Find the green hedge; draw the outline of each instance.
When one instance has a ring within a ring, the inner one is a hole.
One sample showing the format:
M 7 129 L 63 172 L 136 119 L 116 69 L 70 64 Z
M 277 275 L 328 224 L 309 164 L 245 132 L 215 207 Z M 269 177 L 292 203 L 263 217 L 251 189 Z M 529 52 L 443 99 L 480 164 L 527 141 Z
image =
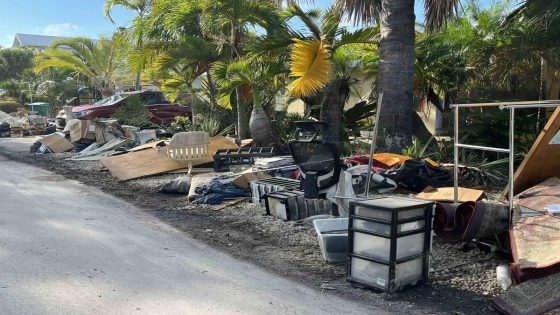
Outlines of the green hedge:
M 0 111 L 2 111 L 6 113 L 10 113 L 18 111 L 18 110 L 21 106 L 17 101 L 15 98 L 0 98 Z

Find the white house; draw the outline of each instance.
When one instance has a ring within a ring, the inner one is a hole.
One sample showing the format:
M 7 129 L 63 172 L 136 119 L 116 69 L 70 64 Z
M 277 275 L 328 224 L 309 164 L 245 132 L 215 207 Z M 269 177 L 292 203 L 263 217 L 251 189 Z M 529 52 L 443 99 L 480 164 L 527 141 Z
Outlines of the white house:
M 57 40 L 63 39 L 67 39 L 69 37 L 51 36 L 42 35 L 26 34 L 16 33 L 13 43 L 12 48 L 25 47 L 36 49 L 38 51 L 43 51 L 49 48 L 52 43 Z

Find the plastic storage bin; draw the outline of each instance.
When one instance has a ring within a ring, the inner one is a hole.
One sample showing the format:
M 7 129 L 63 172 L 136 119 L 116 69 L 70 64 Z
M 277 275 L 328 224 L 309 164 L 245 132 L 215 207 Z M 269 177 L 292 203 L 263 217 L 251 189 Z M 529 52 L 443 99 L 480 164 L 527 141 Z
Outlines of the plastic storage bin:
M 320 247 L 324 259 L 329 262 L 343 262 L 347 261 L 348 239 L 348 218 L 334 218 L 330 219 L 317 219 L 313 221 L 313 224 L 317 233 Z
M 433 202 L 409 198 L 383 198 L 372 200 L 354 201 L 350 203 L 349 213 L 348 280 L 372 288 L 391 292 L 428 280 L 429 258 L 432 236 L 431 238 L 432 219 L 434 206 Z

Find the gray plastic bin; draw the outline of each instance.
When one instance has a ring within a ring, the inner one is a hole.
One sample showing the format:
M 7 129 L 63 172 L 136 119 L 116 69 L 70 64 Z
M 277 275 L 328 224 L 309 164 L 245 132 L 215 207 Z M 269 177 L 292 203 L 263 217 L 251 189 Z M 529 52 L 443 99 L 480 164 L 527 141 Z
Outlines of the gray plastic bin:
M 319 243 L 322 253 L 324 259 L 329 262 L 344 262 L 347 260 L 348 240 L 348 218 L 331 218 L 329 219 L 317 219 L 313 221 L 314 226 L 318 236 Z

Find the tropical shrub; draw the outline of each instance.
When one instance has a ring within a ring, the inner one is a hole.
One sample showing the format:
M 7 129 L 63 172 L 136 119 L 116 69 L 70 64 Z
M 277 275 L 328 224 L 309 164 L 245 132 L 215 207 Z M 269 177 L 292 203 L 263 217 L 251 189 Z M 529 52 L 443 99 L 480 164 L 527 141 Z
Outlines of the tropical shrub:
M 7 97 L 9 98 L 4 98 L 0 99 L 0 111 L 7 113 L 9 113 L 16 112 L 20 106 L 20 105 L 15 98 Z
M 128 98 L 127 97 L 125 106 L 118 109 L 112 116 L 114 118 L 118 120 L 120 124 L 130 125 L 139 127 L 148 126 L 151 124 L 150 120 L 152 116 L 150 112 L 147 107 L 143 105 L 143 104 L 138 96 L 132 96 Z

